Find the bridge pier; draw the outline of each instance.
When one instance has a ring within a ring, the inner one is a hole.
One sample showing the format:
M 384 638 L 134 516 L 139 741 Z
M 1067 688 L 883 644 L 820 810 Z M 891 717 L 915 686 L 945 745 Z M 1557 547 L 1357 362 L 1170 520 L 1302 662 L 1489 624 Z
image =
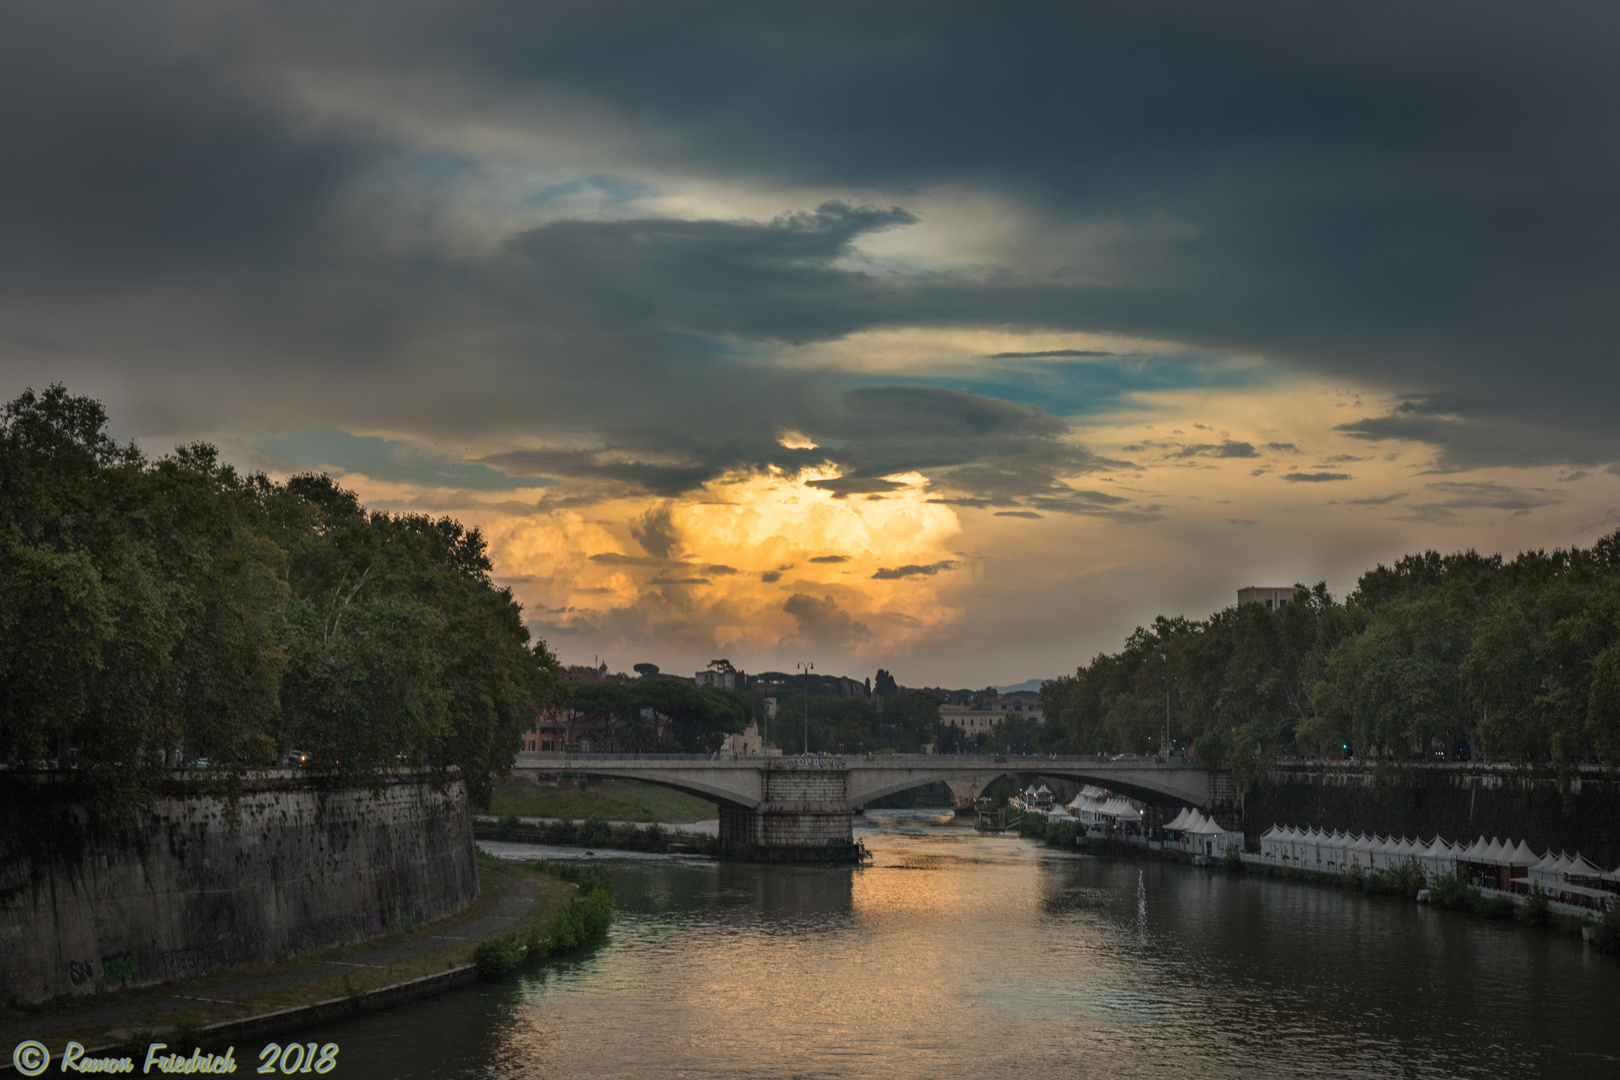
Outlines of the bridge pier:
M 760 771 L 763 799 L 755 808 L 721 804 L 718 837 L 725 848 L 745 843 L 785 859 L 822 861 L 845 852 L 853 853 L 853 816 L 846 797 L 847 770 L 835 759 L 772 761 Z

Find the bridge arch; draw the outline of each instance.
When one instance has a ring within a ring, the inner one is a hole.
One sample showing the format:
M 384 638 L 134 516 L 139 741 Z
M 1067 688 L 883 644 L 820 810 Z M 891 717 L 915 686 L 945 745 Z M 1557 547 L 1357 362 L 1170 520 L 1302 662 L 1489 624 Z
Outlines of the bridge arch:
M 738 768 L 735 763 L 710 761 L 556 760 L 546 761 L 519 761 L 514 772 L 549 772 L 628 779 L 663 787 L 699 797 L 726 807 L 744 810 L 756 809 L 763 800 L 763 788 L 757 768 Z
M 1210 787 L 1207 774 L 1200 770 L 1176 770 L 1171 773 L 1148 773 L 1142 776 L 1116 766 L 1099 768 L 1082 764 L 1030 760 L 1012 761 L 986 769 L 982 764 L 962 766 L 918 766 L 910 769 L 868 770 L 852 765 L 849 776 L 848 797 L 851 805 L 862 806 L 888 795 L 942 781 L 960 798 L 969 799 L 977 796 L 998 779 L 1023 775 L 1066 779 L 1095 785 L 1151 805 L 1204 807 L 1210 804 Z

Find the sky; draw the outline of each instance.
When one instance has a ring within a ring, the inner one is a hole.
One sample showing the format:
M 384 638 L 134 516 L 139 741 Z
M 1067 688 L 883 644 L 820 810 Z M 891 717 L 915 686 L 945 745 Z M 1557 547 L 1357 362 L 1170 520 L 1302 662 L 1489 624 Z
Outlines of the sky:
M 374 509 L 451 515 L 481 528 L 532 629 L 569 662 L 690 672 L 721 656 L 744 668 L 869 675 L 882 666 L 907 685 L 984 686 L 1066 674 L 1159 613 L 1201 617 L 1233 603 L 1241 586 L 1325 582 L 1342 599 L 1365 569 L 1426 548 L 1506 552 L 1587 544 L 1620 527 L 1620 378 L 1614 327 L 1620 292 L 1620 8 L 1600 3 L 1128 4 L 563 3 L 450 0 L 86 3 L 9 5 L 0 29 L 0 395 L 59 382 L 105 403 L 116 432 L 155 454 L 203 438 L 244 470 L 332 472 Z

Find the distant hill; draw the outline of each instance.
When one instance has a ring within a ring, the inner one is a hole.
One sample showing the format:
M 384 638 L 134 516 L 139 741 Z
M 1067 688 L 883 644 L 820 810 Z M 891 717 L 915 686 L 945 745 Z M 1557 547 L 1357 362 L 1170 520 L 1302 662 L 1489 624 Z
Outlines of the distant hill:
M 994 689 L 1001 693 L 1009 693 L 1021 691 L 1039 691 L 1044 683 L 1050 680 L 1039 678 L 1032 678 L 1020 683 L 1011 685 L 998 686 Z

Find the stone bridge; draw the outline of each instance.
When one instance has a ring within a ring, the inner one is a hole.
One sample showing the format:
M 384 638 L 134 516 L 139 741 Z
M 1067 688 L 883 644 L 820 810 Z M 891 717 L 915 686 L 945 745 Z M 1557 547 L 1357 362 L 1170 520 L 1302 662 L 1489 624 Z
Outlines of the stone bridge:
M 804 853 L 852 843 L 852 815 L 874 799 L 928 784 L 945 783 L 960 804 L 972 799 L 1000 777 L 1021 774 L 1077 780 L 1161 806 L 1187 805 L 1209 810 L 1220 800 L 1226 777 L 1197 765 L 1102 761 L 1092 758 L 1027 755 L 990 756 L 956 755 L 809 756 L 791 757 L 677 755 L 518 754 L 515 773 L 573 773 L 629 779 L 674 788 L 720 804 L 720 840 Z

